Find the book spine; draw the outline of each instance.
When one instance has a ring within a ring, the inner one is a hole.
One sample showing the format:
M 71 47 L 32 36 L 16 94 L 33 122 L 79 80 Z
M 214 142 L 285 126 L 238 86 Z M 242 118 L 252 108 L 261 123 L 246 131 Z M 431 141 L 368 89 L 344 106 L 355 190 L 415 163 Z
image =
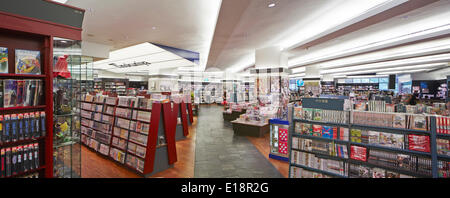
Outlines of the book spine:
M 37 168 L 41 167 L 40 166 L 39 150 L 39 146 L 38 143 L 34 143 L 34 159 L 35 163 L 34 167 Z

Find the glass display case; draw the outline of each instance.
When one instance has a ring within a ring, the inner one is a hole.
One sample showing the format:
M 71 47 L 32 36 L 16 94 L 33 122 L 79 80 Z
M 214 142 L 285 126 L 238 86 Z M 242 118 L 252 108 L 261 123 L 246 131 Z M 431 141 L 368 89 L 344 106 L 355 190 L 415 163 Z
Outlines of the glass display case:
M 53 135 L 53 160 L 54 172 L 53 174 L 55 178 L 77 178 L 81 177 L 81 159 L 80 124 L 80 102 L 82 93 L 86 92 L 90 88 L 81 86 L 82 80 L 87 80 L 89 75 L 92 76 L 92 72 L 87 72 L 87 67 L 92 68 L 92 59 L 81 57 L 81 41 L 76 41 L 58 38 L 54 38 L 53 69 L 53 82 L 54 118 Z

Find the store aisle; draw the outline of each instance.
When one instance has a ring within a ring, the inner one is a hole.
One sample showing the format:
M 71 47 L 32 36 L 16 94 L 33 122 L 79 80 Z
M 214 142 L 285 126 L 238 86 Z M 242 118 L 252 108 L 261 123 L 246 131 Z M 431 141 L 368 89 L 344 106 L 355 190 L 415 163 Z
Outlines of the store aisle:
M 238 136 L 234 136 L 231 123 L 224 123 L 222 115 L 223 107 L 214 105 L 204 105 L 200 107 L 196 133 L 195 166 L 194 176 L 202 178 L 222 178 L 226 177 L 230 178 L 280 178 L 284 177 L 280 173 L 257 149 L 246 137 Z

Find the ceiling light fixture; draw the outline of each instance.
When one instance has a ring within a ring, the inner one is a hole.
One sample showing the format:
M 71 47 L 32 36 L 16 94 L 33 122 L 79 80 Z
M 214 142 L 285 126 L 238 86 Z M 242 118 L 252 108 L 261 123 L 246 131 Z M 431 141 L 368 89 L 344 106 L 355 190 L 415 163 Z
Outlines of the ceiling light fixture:
M 276 6 L 276 4 L 274 3 L 270 3 L 269 5 L 268 3 L 268 8 L 272 8 Z

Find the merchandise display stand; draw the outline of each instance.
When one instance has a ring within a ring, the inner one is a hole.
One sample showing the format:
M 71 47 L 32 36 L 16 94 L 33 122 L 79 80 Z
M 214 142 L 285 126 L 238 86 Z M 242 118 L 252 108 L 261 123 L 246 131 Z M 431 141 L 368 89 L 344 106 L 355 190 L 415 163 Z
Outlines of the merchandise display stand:
M 102 101 L 84 101 L 82 108 L 82 119 L 89 121 L 88 127 L 82 120 L 83 127 L 82 134 L 88 137 L 82 137 L 82 141 L 84 145 L 119 164 L 132 170 L 138 174 L 146 177 L 170 168 L 176 161 L 175 128 L 177 112 L 170 109 L 170 103 L 161 103 L 153 102 L 151 109 L 136 107 L 133 102 L 128 106 L 120 105 L 120 101 L 117 98 L 109 97 Z M 148 122 L 143 120 L 144 117 L 149 118 Z M 91 104 L 90 109 L 84 104 Z M 149 112 L 151 115 L 147 116 Z M 146 116 L 140 116 L 141 114 Z
M 312 113 L 293 113 L 302 116 L 294 116 L 295 132 L 289 136 L 292 143 L 289 154 L 290 170 L 290 177 L 374 177 L 434 177 L 448 177 L 450 156 L 439 154 L 438 139 L 449 139 L 449 135 L 437 132 L 437 116 L 428 115 L 427 122 L 428 130 L 421 130 L 405 128 L 398 128 L 370 125 L 354 124 L 357 112 L 348 111 L 343 108 L 343 100 L 339 99 L 309 98 L 303 98 L 303 106 L 299 109 L 305 112 L 309 111 Z M 364 141 L 376 140 L 371 133 L 379 133 L 384 135 L 383 141 L 396 135 L 401 137 L 401 147 L 393 143 L 397 141 L 388 141 L 389 143 L 378 144 Z M 319 166 L 309 163 L 307 159 L 319 161 L 327 166 Z M 423 147 L 419 144 L 415 143 L 415 139 L 428 140 Z M 334 122 L 323 121 L 323 116 L 330 118 L 332 113 Z M 368 138 L 361 134 L 361 130 L 369 131 Z M 371 118 L 380 117 L 390 113 L 378 113 L 378 116 L 372 115 Z M 406 114 L 410 116 L 424 116 L 420 114 Z M 322 127 L 322 131 L 315 131 L 318 126 Z M 362 113 L 376 113 L 374 112 L 358 112 Z
M 53 178 L 53 72 L 52 64 L 53 56 L 53 37 L 61 37 L 76 40 L 81 40 L 81 28 L 47 21 L 39 18 L 39 14 L 34 18 L 26 17 L 19 14 L 3 12 L 0 12 L 0 47 L 8 48 L 8 71 L 4 73 L 0 73 L 0 79 L 1 83 L 8 80 L 23 81 L 31 81 L 38 80 L 42 82 L 40 101 L 36 104 L 28 106 L 15 105 L 11 107 L 0 106 L 0 116 L 17 114 L 19 116 L 39 112 L 39 117 L 35 117 L 30 123 L 36 123 L 36 127 L 32 136 L 25 137 L 7 142 L 2 141 L 0 144 L 4 165 L 15 164 L 10 160 L 17 157 L 18 161 L 17 169 L 12 170 L 10 175 L 9 173 L 1 174 L 1 177 L 11 178 L 12 177 L 38 177 Z M 4 5 L 2 10 L 8 10 L 19 13 L 29 6 L 39 10 L 44 7 L 51 7 L 55 12 L 68 13 L 77 11 L 82 18 L 84 14 L 84 10 L 69 7 L 45 1 L 35 1 L 31 2 L 27 1 L 27 6 L 23 7 L 24 2 L 17 1 L 12 3 L 8 3 Z M 35 58 L 39 59 L 40 72 L 32 74 L 26 72 L 31 68 L 26 68 L 23 73 L 16 73 L 16 55 L 15 50 L 26 50 L 41 53 Z M 33 160 L 36 160 L 34 166 L 26 166 L 30 165 L 20 153 L 24 151 L 29 152 L 29 156 L 34 155 Z M 0 123 L 5 127 L 0 127 L 4 130 L 9 129 L 10 123 L 3 122 L 4 120 Z M 9 157 L 3 155 L 4 150 L 8 156 L 10 148 L 12 152 Z M 13 124 L 11 130 L 17 125 Z M 18 126 L 24 126 L 20 122 Z M 59 22 L 64 23 L 64 19 Z
M 189 133 L 187 115 L 186 106 L 187 105 L 183 102 L 179 103 L 174 103 L 174 111 L 177 111 L 177 117 L 176 136 L 175 134 L 176 141 L 182 140 L 186 138 Z M 180 123 L 177 122 L 180 121 Z
M 289 148 L 288 138 L 290 133 L 289 129 L 293 127 L 289 127 L 289 121 L 282 120 L 276 119 L 271 119 L 269 120 L 270 128 L 270 133 L 271 147 L 269 155 L 269 158 L 275 159 L 288 162 L 289 158 L 289 152 L 288 154 Z
M 237 120 L 233 120 L 235 121 L 231 121 L 233 128 L 235 134 L 241 136 L 261 137 L 262 137 L 267 133 L 270 131 L 269 124 L 267 123 L 257 123 L 241 122 Z
M 193 116 L 192 103 L 186 103 L 186 110 L 187 108 L 186 112 L 187 111 L 186 115 L 187 115 L 188 124 L 189 126 L 193 124 L 194 120 L 193 121 Z

